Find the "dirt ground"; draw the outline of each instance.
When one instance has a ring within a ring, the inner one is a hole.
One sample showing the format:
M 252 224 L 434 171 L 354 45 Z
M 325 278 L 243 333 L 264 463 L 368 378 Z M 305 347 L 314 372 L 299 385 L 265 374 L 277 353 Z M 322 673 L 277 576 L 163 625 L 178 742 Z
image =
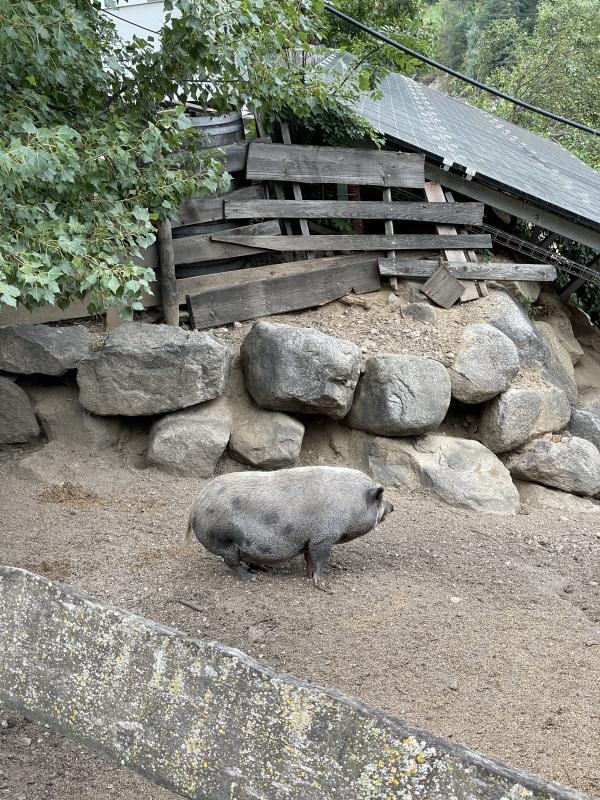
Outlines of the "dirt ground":
M 271 667 L 350 694 L 419 726 L 526 770 L 594 794 L 600 794 L 600 532 L 596 514 L 568 516 L 526 508 L 518 517 L 495 517 L 451 509 L 423 495 L 388 491 L 396 510 L 376 533 L 335 549 L 329 571 L 333 594 L 318 592 L 305 577 L 301 558 L 261 576 L 254 582 L 237 582 L 218 559 L 197 546 L 186 552 L 180 545 L 188 509 L 199 482 L 131 466 L 125 453 L 89 456 L 78 486 L 41 488 L 14 476 L 14 459 L 23 453 L 16 447 L 0 465 L 0 563 L 17 565 L 73 585 L 100 600 L 146 616 L 200 638 L 214 639 L 243 650 Z M 0 708 L 0 796 L 16 800 L 160 800 L 174 795 L 6 709 Z M 201 612 L 177 604 L 174 599 L 192 600 Z

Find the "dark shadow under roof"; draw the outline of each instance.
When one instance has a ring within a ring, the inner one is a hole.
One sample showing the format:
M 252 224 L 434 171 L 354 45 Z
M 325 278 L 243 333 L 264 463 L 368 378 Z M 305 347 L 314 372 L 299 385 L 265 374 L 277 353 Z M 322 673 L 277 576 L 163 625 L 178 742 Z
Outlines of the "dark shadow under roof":
M 596 230 L 600 230 L 600 174 L 554 142 L 396 73 L 391 73 L 380 86 L 384 98 L 375 101 L 363 96 L 356 110 L 377 130 L 401 147 L 424 153 L 430 161 L 452 167 L 452 171 L 467 171 L 467 177 L 547 208 L 569 219 Z M 347 56 L 332 53 L 321 64 L 331 70 L 346 71 Z

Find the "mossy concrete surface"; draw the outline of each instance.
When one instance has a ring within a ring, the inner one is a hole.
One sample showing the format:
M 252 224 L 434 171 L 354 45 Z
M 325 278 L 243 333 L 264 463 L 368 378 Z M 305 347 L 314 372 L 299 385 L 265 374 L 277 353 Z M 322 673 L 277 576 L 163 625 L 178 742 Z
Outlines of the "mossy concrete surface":
M 81 593 L 21 569 L 0 567 L 0 700 L 40 722 L 44 722 L 184 797 L 208 800 L 397 800 L 520 800 L 585 800 L 581 793 L 543 781 L 404 724 L 346 696 L 305 683 L 265 668 L 239 651 L 211 642 L 195 640 L 165 626 L 98 603 Z

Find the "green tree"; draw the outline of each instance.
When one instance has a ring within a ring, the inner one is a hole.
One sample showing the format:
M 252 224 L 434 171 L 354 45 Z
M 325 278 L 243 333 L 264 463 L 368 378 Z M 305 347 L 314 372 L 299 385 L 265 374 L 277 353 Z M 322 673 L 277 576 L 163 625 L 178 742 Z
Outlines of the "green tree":
M 218 112 L 258 107 L 268 120 L 292 112 L 309 117 L 335 115 L 340 127 L 368 132 L 348 109 L 363 75 L 360 70 L 341 87 L 309 62 L 322 37 L 322 0 L 277 0 L 166 0 L 167 10 L 177 9 L 162 33 L 160 47 L 138 38 L 126 45 L 116 37 L 112 20 L 101 12 L 99 0 L 0 0 L 0 64 L 4 90 L 0 98 L 0 202 L 3 214 L 0 235 L 0 303 L 32 307 L 47 302 L 63 306 L 88 294 L 92 314 L 116 305 L 127 316 L 140 306 L 140 294 L 155 275 L 135 261 L 141 250 L 154 241 L 156 223 L 177 208 L 184 198 L 221 189 L 228 179 L 214 152 L 199 152 L 197 135 L 191 130 L 178 103 L 189 98 Z

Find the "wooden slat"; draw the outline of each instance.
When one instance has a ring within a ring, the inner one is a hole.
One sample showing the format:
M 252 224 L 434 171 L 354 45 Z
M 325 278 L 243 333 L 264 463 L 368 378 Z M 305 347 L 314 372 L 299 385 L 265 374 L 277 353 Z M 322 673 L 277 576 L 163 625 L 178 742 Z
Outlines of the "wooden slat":
M 213 234 L 212 238 L 213 242 L 221 242 L 262 249 L 289 252 L 299 251 L 309 249 L 316 250 L 351 251 L 367 250 L 444 249 L 461 249 L 465 247 L 483 249 L 491 247 L 491 237 L 487 234 L 447 236 L 439 236 L 435 234 L 416 234 L 387 236 L 383 235 L 350 235 L 288 236 L 282 237 L 267 235 L 250 236 L 236 233 Z
M 268 143 L 271 141 L 271 137 L 262 137 L 262 138 L 250 140 L 244 140 L 226 145 L 221 145 L 216 148 L 210 148 L 222 151 L 222 155 L 216 155 L 216 158 L 224 162 L 225 170 L 230 173 L 241 172 L 246 168 L 248 149 L 251 142 Z
M 205 329 L 244 320 L 257 318 L 288 311 L 323 305 L 354 291 L 360 293 L 379 290 L 381 285 L 376 259 L 367 256 L 355 263 L 317 266 L 307 271 L 305 262 L 295 264 L 295 271 L 251 282 L 211 289 L 188 297 L 188 307 L 192 326 L 198 329 Z
M 264 187 L 259 184 L 244 187 L 222 196 L 202 198 L 193 198 L 185 202 L 179 211 L 176 219 L 172 221 L 172 229 L 184 226 L 207 223 L 224 219 L 224 202 L 252 201 L 265 196 Z M 250 213 L 249 215 L 242 215 L 237 218 L 246 219 L 251 219 L 262 215 Z
M 424 185 L 424 191 L 427 198 L 430 202 L 438 202 L 450 207 L 454 204 L 448 204 L 444 191 L 440 183 L 432 181 L 427 181 Z M 438 234 L 445 235 L 457 235 L 457 231 L 455 225 L 440 224 L 436 224 L 435 229 Z M 446 248 L 444 254 L 445 258 L 449 260 L 468 262 L 467 255 L 461 250 L 450 254 Z M 466 302 L 479 296 L 476 287 L 465 285 L 464 297 Z
M 385 234 L 389 236 L 394 236 L 394 222 L 389 217 L 385 221 Z M 385 204 L 390 205 L 392 200 L 391 189 L 388 187 L 383 189 L 383 200 Z M 396 278 L 392 276 L 389 280 L 390 285 L 393 289 L 397 289 L 397 282 Z M 388 258 L 395 259 L 396 254 L 394 250 L 389 250 L 386 254 Z
M 421 188 L 424 182 L 424 159 L 422 155 L 382 151 L 294 145 L 265 144 L 253 142 L 249 145 L 246 173 L 248 179 L 294 181 L 302 183 L 344 183 L 362 185 Z
M 437 305 L 445 309 L 449 308 L 460 299 L 464 291 L 464 287 L 462 283 L 456 279 L 446 267 L 440 266 L 425 283 L 421 288 L 421 292 Z
M 381 276 L 392 276 L 413 278 L 431 276 L 440 265 L 447 267 L 455 277 L 471 280 L 511 280 L 552 281 L 556 279 L 556 270 L 554 266 L 547 264 L 516 264 L 509 262 L 464 262 L 441 260 L 409 260 L 380 258 L 379 263 Z
M 160 277 L 163 317 L 165 324 L 179 326 L 179 305 L 177 301 L 177 295 L 174 250 L 172 235 L 172 230 L 170 220 L 165 220 L 160 224 L 158 232 L 158 240 L 160 267 Z
M 481 224 L 483 216 L 483 203 L 464 203 L 448 204 L 421 202 L 336 201 L 316 200 L 242 200 L 224 197 L 224 219 L 277 218 L 299 219 L 304 218 L 327 218 L 397 220 L 428 222 L 443 222 L 455 224 Z
M 291 145 L 291 138 L 289 130 L 289 126 L 287 122 L 282 122 L 280 125 L 283 141 L 285 145 Z M 292 189 L 295 201 L 302 201 L 302 190 L 300 184 L 296 182 L 292 182 Z M 299 221 L 302 236 L 310 236 L 307 220 L 304 218 L 300 218 Z M 308 259 L 313 258 L 313 253 L 309 251 L 305 254 Z
M 264 234 L 270 234 L 269 239 L 277 239 L 280 231 L 278 222 L 273 221 L 239 227 L 236 231 L 244 232 L 239 237 L 249 239 L 249 244 L 239 241 L 228 241 L 227 245 L 209 234 L 204 234 L 175 239 L 173 241 L 176 265 L 193 264 L 246 255 L 252 255 L 263 250 L 273 248 L 265 248 L 256 241 L 249 233 Z

